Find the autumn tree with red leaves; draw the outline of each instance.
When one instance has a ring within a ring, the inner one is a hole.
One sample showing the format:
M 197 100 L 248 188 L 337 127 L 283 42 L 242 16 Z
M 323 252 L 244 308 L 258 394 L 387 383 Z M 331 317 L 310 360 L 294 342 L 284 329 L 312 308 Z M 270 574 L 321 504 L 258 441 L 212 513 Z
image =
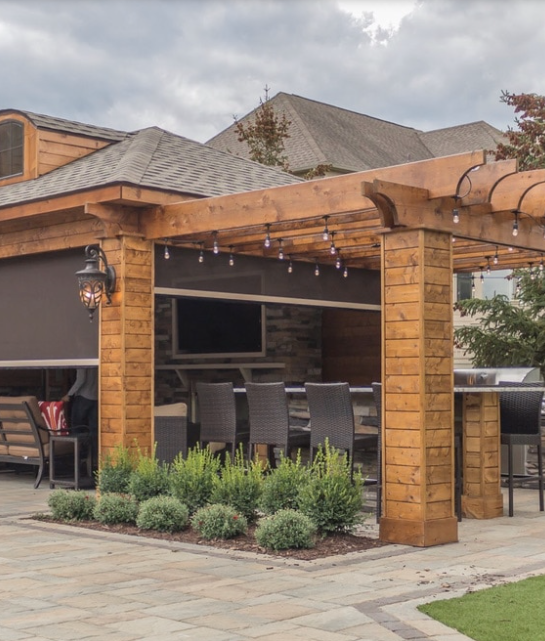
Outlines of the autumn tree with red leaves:
M 515 114 L 521 114 L 515 117 L 515 123 L 518 129 L 509 127 L 506 133 L 509 143 L 498 145 L 496 151 L 496 160 L 517 159 L 520 170 L 528 170 L 545 168 L 545 97 L 535 94 L 515 94 L 503 91 L 499 100 L 514 108 Z

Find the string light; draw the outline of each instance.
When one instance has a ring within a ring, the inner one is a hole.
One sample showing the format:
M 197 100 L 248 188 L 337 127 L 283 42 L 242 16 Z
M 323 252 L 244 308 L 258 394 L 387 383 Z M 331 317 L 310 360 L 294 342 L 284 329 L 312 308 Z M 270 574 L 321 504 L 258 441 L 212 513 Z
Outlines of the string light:
M 170 253 L 169 248 L 167 242 L 168 239 L 165 238 L 164 253 L 164 258 L 165 260 L 169 260 L 170 258 Z
M 331 236 L 330 255 L 335 255 L 337 251 L 334 241 L 334 238 L 335 232 L 333 232 L 332 231 Z
M 288 256 L 289 260 L 288 269 L 288 273 L 290 273 L 290 275 L 293 271 L 293 265 L 291 257 L 291 256 L 292 255 Z
M 514 218 L 512 232 L 513 237 L 517 237 L 519 232 L 518 215 L 518 211 L 514 211 Z
M 233 245 L 229 247 L 230 252 L 229 257 L 229 266 L 234 266 Z
M 341 250 L 340 247 L 337 251 L 337 255 L 335 263 L 335 267 L 339 270 L 342 266 L 342 261 L 340 255 Z
M 322 233 L 322 237 L 324 241 L 327 241 L 329 238 L 329 231 L 327 223 L 329 216 L 324 216 L 324 228 Z
M 499 261 L 498 250 L 498 246 L 496 246 L 495 254 L 493 258 L 493 261 L 494 265 L 497 265 Z
M 319 276 L 320 274 L 320 270 L 318 262 L 316 260 L 315 264 L 315 268 L 314 272 L 315 276 Z
M 484 281 L 484 277 L 483 268 L 481 265 L 480 270 L 480 282 L 483 283 Z
M 346 278 L 348 277 L 348 267 L 345 265 L 343 273 L 343 277 Z
M 279 244 L 278 259 L 280 260 L 284 260 L 284 254 L 283 243 L 283 239 L 279 238 L 281 239 L 278 240 Z
M 219 255 L 219 245 L 217 237 L 217 231 L 213 231 L 213 253 L 217 255 L 218 253 Z
M 490 275 L 491 271 L 490 258 L 488 255 L 486 258 L 487 263 L 486 267 L 486 271 L 487 275 Z
M 265 248 L 270 248 L 271 244 L 270 229 L 270 224 L 267 224 L 265 225 L 266 229 L 266 233 L 264 243 Z
M 198 259 L 199 264 L 204 262 L 204 257 L 203 244 L 201 241 L 200 245 L 200 249 Z
M 476 295 L 475 294 L 476 289 L 475 282 L 475 277 L 473 273 L 472 272 L 471 279 L 471 284 L 472 296 Z

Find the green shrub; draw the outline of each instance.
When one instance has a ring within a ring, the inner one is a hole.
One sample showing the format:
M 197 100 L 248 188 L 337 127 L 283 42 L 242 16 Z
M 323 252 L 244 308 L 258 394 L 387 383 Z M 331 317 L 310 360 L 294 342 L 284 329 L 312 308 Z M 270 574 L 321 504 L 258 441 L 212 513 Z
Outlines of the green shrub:
M 94 496 L 88 494 L 84 491 L 55 490 L 48 496 L 48 505 L 51 510 L 52 518 L 65 521 L 91 520 L 93 517 L 93 511 L 96 504 L 96 500 Z
M 102 495 L 95 508 L 94 513 L 94 518 L 101 523 L 110 525 L 114 524 L 125 523 L 134 524 L 137 518 L 139 506 L 137 501 L 133 496 L 126 494 L 116 494 L 112 493 Z
M 319 449 L 310 468 L 310 474 L 308 482 L 302 487 L 299 498 L 299 506 L 301 511 L 312 519 L 322 533 L 343 532 L 351 532 L 363 519 L 363 481 L 360 475 L 356 473 L 352 479 L 350 460 L 346 454 L 341 455 L 339 451 L 329 445 L 327 439 L 323 448 Z
M 237 450 L 234 461 L 227 453 L 224 465 L 221 469 L 220 476 L 216 481 L 210 499 L 210 503 L 219 503 L 232 506 L 250 522 L 256 521 L 263 480 L 263 467 L 257 459 L 248 463 L 244 458 L 242 446 Z
M 213 504 L 201 508 L 195 513 L 191 519 L 191 526 L 204 538 L 210 540 L 219 538 L 224 539 L 232 538 L 247 531 L 247 521 L 245 517 L 237 512 L 233 506 L 221 504 Z
M 282 456 L 278 467 L 274 468 L 264 477 L 260 501 L 260 509 L 266 514 L 273 514 L 282 509 L 298 509 L 298 498 L 301 489 L 308 479 L 308 471 L 306 467 L 301 464 L 301 457 L 299 452 L 295 461 L 288 457 Z
M 97 474 L 97 488 L 101 494 L 114 493 L 128 493 L 131 474 L 136 466 L 136 462 L 134 454 L 127 448 L 121 445 L 116 445 L 113 456 L 107 452 L 104 458 L 100 469 Z
M 199 445 L 189 449 L 185 459 L 179 454 L 171 465 L 169 477 L 169 486 L 170 494 L 178 499 L 187 506 L 191 514 L 208 503 L 215 483 L 218 477 L 220 466 L 220 460 L 213 455 L 208 447 L 202 449 Z
M 173 497 L 165 496 L 155 496 L 144 501 L 140 506 L 136 523 L 139 528 L 149 530 L 156 530 L 164 532 L 176 532 L 185 529 L 189 523 L 189 509 L 177 499 Z
M 260 520 L 255 531 L 255 537 L 257 542 L 260 546 L 274 550 L 278 550 L 294 548 L 310 548 L 314 546 L 316 532 L 317 528 L 314 522 L 306 515 L 293 509 L 281 509 L 274 514 Z
M 169 486 L 168 473 L 168 467 L 157 460 L 154 447 L 153 454 L 149 456 L 139 450 L 136 467 L 131 473 L 129 479 L 128 491 L 135 497 L 137 501 L 142 502 L 153 497 L 168 493 Z

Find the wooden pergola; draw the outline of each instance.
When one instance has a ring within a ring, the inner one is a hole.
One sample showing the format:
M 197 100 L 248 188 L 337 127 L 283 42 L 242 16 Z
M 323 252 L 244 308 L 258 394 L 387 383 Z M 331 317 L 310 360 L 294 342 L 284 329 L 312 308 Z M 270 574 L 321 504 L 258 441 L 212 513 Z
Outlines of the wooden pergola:
M 77 247 L 100 241 L 111 265 L 117 269 L 118 285 L 111 306 L 102 308 L 100 316 L 100 440 L 103 453 L 120 443 L 130 445 L 136 437 L 143 446 L 153 442 L 154 345 L 154 250 L 166 242 L 182 247 L 210 249 L 215 237 L 223 249 L 254 256 L 276 256 L 281 238 L 285 254 L 296 260 L 331 263 L 330 241 L 322 238 L 326 223 L 347 268 L 371 268 L 382 272 L 382 357 L 384 453 L 384 498 L 381 539 L 420 546 L 457 541 L 457 520 L 454 514 L 453 451 L 453 272 L 471 272 L 481 268 L 502 269 L 539 264 L 545 251 L 543 208 L 545 170 L 518 172 L 515 160 L 487 163 L 485 152 L 475 152 L 279 187 L 212 198 L 182 200 L 179 195 L 127 185 L 116 185 L 0 208 L 0 259 Z M 497 409 L 483 396 L 482 407 L 475 408 L 473 423 L 466 428 L 467 475 L 463 483 L 467 510 L 486 519 L 499 513 L 499 438 L 490 436 L 490 425 L 498 422 Z M 274 241 L 269 251 L 262 246 L 267 229 Z M 519 235 L 513 236 L 513 223 L 517 223 Z

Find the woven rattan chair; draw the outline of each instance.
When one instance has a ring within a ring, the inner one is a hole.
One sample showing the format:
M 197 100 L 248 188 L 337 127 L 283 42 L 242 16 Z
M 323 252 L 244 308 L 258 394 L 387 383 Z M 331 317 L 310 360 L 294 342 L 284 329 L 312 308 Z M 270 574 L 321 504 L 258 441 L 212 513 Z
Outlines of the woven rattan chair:
M 347 452 L 353 464 L 354 449 L 364 449 L 376 447 L 377 443 L 377 434 L 356 434 L 354 416 L 349 384 L 341 382 L 342 383 L 306 383 L 305 386 L 309 408 L 311 429 L 311 460 L 319 445 L 323 445 L 327 437 L 331 446 Z M 376 484 L 376 479 L 369 478 L 365 481 L 367 485 Z
M 540 511 L 544 511 L 544 484 L 542 450 L 541 429 L 541 414 L 544 391 L 521 391 L 500 392 L 501 444 L 508 447 L 508 468 L 507 475 L 509 506 L 509 516 L 513 517 L 514 489 L 515 477 L 513 471 L 513 445 L 535 445 L 537 450 L 538 475 L 517 475 L 516 480 L 521 480 L 525 482 L 538 481 Z M 535 386 L 537 383 L 513 382 L 504 381 L 499 384 L 517 387 Z
M 250 429 L 250 438 L 249 457 L 254 456 L 254 452 L 257 445 L 266 445 L 268 450 L 268 457 L 270 464 L 274 466 L 275 462 L 274 448 L 281 450 L 286 457 L 295 448 L 309 447 L 310 433 L 304 429 L 290 426 L 288 404 L 284 382 L 260 383 L 249 383 L 245 384 L 248 404 Z
M 200 443 L 202 448 L 211 443 L 225 443 L 226 450 L 234 457 L 236 448 L 241 440 L 237 432 L 236 403 L 232 382 L 218 383 L 211 383 L 197 382 L 196 389 L 199 406 L 200 426 Z

